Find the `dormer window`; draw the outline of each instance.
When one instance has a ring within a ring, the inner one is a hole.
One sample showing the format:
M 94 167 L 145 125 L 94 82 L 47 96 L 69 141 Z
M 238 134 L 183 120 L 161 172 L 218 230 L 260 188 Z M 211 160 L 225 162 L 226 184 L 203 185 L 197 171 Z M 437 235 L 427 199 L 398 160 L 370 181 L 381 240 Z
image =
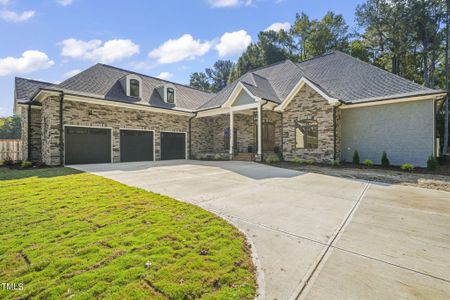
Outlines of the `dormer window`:
M 139 98 L 140 96 L 140 82 L 138 80 L 134 79 L 130 79 L 129 81 L 130 91 L 130 96 L 133 97 Z
M 175 92 L 173 88 L 167 88 L 167 103 L 169 103 L 174 104 L 175 100 Z

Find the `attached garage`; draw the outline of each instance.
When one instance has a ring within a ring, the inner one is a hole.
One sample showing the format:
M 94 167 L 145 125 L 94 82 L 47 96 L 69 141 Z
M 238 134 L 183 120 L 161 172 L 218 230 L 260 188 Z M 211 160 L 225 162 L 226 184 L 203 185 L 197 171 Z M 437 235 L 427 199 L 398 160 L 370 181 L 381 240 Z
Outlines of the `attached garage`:
M 111 162 L 112 155 L 111 146 L 111 129 L 99 128 L 65 126 L 65 165 L 76 164 L 107 163 Z
M 150 161 L 154 161 L 154 136 L 153 131 L 130 130 L 120 129 L 120 161 L 123 162 Z
M 182 159 L 186 159 L 186 133 L 166 132 L 161 132 L 161 160 Z

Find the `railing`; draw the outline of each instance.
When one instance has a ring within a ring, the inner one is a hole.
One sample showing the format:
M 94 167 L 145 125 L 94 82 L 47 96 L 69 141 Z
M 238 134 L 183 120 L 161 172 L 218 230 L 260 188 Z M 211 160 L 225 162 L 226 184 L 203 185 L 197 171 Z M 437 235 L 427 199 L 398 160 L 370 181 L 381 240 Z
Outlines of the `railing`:
M 22 160 L 22 144 L 21 140 L 0 140 L 0 160 L 9 160 L 18 161 Z

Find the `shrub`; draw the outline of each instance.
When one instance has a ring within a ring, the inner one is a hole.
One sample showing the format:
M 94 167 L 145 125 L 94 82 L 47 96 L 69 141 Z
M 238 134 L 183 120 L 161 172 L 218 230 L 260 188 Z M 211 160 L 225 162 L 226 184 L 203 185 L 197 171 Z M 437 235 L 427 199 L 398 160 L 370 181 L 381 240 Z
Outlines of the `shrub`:
M 415 167 L 414 166 L 414 165 L 407 163 L 406 163 L 401 166 L 401 170 L 411 172 L 413 171 Z
M 20 165 L 22 169 L 23 168 L 28 168 L 32 167 L 32 162 L 24 160 L 25 161 L 22 161 Z
M 267 156 L 266 155 L 265 161 L 266 163 L 271 164 L 275 163 L 280 161 L 279 157 L 277 155 L 271 154 Z
M 367 159 L 363 161 L 363 164 L 367 166 L 368 167 L 372 167 L 374 164 L 372 160 Z
M 381 165 L 384 166 L 389 166 L 390 164 L 390 162 L 387 156 L 386 150 L 385 152 L 384 150 L 382 156 L 381 161 Z
M 352 162 L 354 164 L 360 164 L 360 160 L 358 151 L 356 150 L 355 150 L 353 155 Z
M 430 170 L 435 170 L 439 167 L 439 163 L 435 156 L 430 155 L 428 158 L 427 163 L 427 168 Z
M 12 166 L 14 165 L 14 161 L 12 159 L 8 158 L 4 160 L 3 161 L 3 165 L 6 166 Z
M 3 166 L 5 161 L 4 160 L 0 160 L 0 166 Z
M 303 164 L 304 162 L 304 160 L 299 158 L 298 156 L 295 156 L 292 161 L 294 164 Z
M 195 156 L 197 160 L 203 160 L 204 158 L 203 154 L 199 154 L 201 153 L 198 154 Z
M 306 160 L 305 162 L 307 163 L 305 164 L 312 165 L 314 164 L 314 161 L 312 160 Z
M 331 163 L 331 165 L 335 167 L 340 165 L 341 163 L 341 161 L 339 160 L 332 160 Z
M 216 160 L 221 160 L 222 159 L 221 155 L 217 153 L 217 154 L 214 155 L 213 159 Z

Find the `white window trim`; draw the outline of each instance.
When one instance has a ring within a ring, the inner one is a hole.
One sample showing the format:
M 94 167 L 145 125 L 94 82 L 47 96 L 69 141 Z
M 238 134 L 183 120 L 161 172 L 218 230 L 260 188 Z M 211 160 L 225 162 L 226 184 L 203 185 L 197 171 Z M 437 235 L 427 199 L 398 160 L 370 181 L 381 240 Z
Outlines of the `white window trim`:
M 132 74 L 130 74 L 126 76 L 126 82 L 127 96 L 139 99 L 142 98 L 142 80 L 139 76 Z M 139 83 L 139 97 L 131 96 L 131 86 L 130 81 L 133 80 L 137 80 Z

